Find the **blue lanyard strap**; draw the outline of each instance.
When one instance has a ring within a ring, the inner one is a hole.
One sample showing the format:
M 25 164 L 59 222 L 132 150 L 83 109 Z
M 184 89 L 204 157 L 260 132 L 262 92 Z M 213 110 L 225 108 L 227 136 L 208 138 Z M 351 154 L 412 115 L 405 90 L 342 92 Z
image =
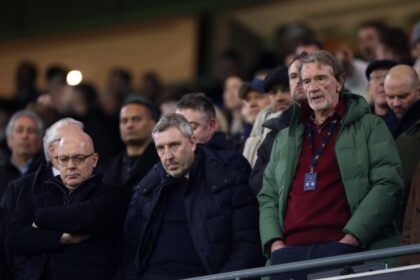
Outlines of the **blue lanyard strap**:
M 310 164 L 310 171 L 312 174 L 317 164 L 317 162 L 322 153 L 332 134 L 334 130 L 337 123 L 336 119 L 330 122 L 327 127 L 327 132 L 322 139 L 322 143 L 321 144 L 317 149 L 314 154 Z M 313 137 L 312 132 L 312 126 L 310 122 L 307 127 L 307 134 L 310 150 L 311 152 L 312 150 Z

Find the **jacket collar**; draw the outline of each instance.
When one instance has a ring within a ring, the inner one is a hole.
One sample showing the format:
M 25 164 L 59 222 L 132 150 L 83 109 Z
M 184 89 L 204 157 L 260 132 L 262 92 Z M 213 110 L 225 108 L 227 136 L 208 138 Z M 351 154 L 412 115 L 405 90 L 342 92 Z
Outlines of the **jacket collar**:
M 358 120 L 367 114 L 371 114 L 369 106 L 365 99 L 359 95 L 355 94 L 346 91 L 341 93 L 341 98 L 345 104 L 347 108 L 347 110 L 341 122 L 341 126 L 343 127 Z M 301 120 L 300 115 L 301 110 L 299 106 L 295 104 L 292 108 L 292 119 L 290 124 L 294 126 L 298 125 Z M 300 104 L 303 108 L 304 103 Z

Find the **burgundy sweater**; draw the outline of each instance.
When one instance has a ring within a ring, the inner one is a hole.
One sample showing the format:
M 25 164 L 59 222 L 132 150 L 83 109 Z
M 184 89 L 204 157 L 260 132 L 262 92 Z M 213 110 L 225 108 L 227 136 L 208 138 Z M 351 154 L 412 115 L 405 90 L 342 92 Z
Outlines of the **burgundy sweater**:
M 307 104 L 302 104 L 302 113 L 301 118 L 306 128 L 309 122 L 312 126 L 312 151 L 310 148 L 308 136 L 306 130 L 299 159 L 299 162 L 291 188 L 288 195 L 288 200 L 283 233 L 284 237 L 284 241 L 286 245 L 298 245 L 322 243 L 340 240 L 345 234 L 342 230 L 351 216 L 334 151 L 334 145 L 340 126 L 340 121 L 343 117 L 346 111 L 346 106 L 341 100 L 336 106 L 334 115 L 330 117 L 319 127 L 314 123 L 313 116 L 313 111 L 310 110 Z M 335 119 L 338 121 L 331 136 L 317 162 L 317 166 L 314 170 L 317 174 L 316 190 L 312 191 L 304 191 L 304 175 L 310 171 L 310 163 L 315 152 L 321 144 L 323 136 L 326 135 L 328 124 Z

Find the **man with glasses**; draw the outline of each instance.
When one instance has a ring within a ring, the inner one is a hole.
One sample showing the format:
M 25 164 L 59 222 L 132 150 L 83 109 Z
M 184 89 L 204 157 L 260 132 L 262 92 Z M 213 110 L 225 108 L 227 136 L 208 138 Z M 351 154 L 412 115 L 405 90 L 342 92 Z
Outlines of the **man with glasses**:
M 260 230 L 263 247 L 272 264 L 280 264 L 317 258 L 395 246 L 399 245 L 399 235 L 393 221 L 402 193 L 401 165 L 394 141 L 384 122 L 372 114 L 366 101 L 358 95 L 343 92 L 344 80 L 344 73 L 341 66 L 333 55 L 325 51 L 319 51 L 301 58 L 300 73 L 302 84 L 308 103 L 302 102 L 300 107 L 294 104 L 289 127 L 279 132 L 274 143 L 270 160 L 264 174 L 263 186 L 258 195 L 260 206 Z M 270 279 L 306 279 L 307 272 L 301 271 L 290 275 L 281 275 Z
M 384 81 L 387 74 L 389 70 L 397 64 L 397 62 L 390 60 L 375 60 L 369 64 L 366 70 L 366 77 L 368 81 L 368 94 L 370 99 L 372 103 L 371 108 L 373 113 L 378 116 L 384 119 L 390 129 L 392 125 L 392 120 L 387 117 L 387 114 L 389 110 L 386 100 L 385 96 Z
M 94 172 L 99 156 L 95 153 L 93 143 L 89 135 L 80 130 L 74 130 L 71 135 L 64 135 L 56 146 L 56 158 L 60 175 L 51 180 L 26 188 L 22 193 L 18 201 L 17 215 L 10 225 L 10 233 L 8 243 L 12 252 L 26 256 L 26 261 L 22 279 L 111 279 L 116 265 L 116 244 L 121 228 L 127 204 L 127 195 L 124 190 L 110 186 L 102 182 L 101 177 Z
M 0 200 L 0 207 L 12 210 L 15 210 L 16 204 L 21 191 L 25 188 L 34 184 L 38 184 L 50 179 L 59 174 L 58 164 L 56 157 L 56 146 L 64 135 L 73 133 L 73 131 L 83 131 L 83 124 L 80 122 L 71 118 L 65 118 L 56 122 L 47 129 L 43 139 L 43 144 L 45 160 L 45 164 L 41 164 L 35 171 L 16 180 L 12 181 L 8 184 L 4 193 Z M 37 180 L 35 181 L 35 176 Z
M 180 279 L 254 267 L 261 263 L 258 233 L 258 213 L 257 202 L 247 183 L 247 176 L 230 169 L 226 163 L 220 160 L 214 152 L 197 144 L 192 127 L 185 117 L 179 114 L 170 114 L 162 117 L 156 125 L 152 134 L 161 163 L 154 166 L 142 181 L 133 196 L 127 214 L 124 231 L 124 260 L 116 279 L 138 279 L 147 280 Z

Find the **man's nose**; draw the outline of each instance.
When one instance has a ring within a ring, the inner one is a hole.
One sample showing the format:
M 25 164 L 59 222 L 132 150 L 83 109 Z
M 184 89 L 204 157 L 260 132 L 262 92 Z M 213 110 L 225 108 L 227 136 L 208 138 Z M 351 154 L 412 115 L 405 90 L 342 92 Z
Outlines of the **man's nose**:
M 76 164 L 75 164 L 73 159 L 71 158 L 70 158 L 67 165 L 67 168 L 75 168 L 76 166 Z
M 315 92 L 319 90 L 319 88 L 318 84 L 315 80 L 311 80 L 309 83 L 308 85 L 307 83 L 307 90 L 310 92 Z
M 133 122 L 131 121 L 127 121 L 126 126 L 127 129 L 131 129 L 133 126 Z
M 392 101 L 391 105 L 394 107 L 400 107 L 401 105 L 401 100 L 400 100 L 397 98 L 396 98 L 393 100 Z
M 166 148 L 164 152 L 164 156 L 166 160 L 170 160 L 174 158 L 173 152 L 168 148 Z

